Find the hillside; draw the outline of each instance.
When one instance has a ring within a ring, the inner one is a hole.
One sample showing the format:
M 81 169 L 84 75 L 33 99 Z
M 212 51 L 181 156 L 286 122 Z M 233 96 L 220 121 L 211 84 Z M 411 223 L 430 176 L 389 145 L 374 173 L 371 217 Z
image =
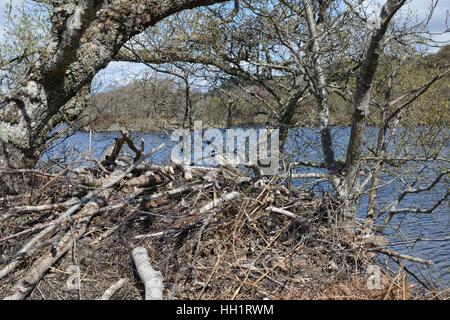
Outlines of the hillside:
M 191 115 L 192 121 L 199 120 L 210 126 L 222 127 L 231 126 L 262 125 L 271 122 L 270 112 L 264 104 L 252 101 L 248 98 L 241 98 L 243 91 L 232 81 L 207 92 L 191 89 L 187 100 L 184 85 L 170 78 L 156 77 L 149 79 L 135 81 L 127 85 L 94 95 L 86 112 L 87 118 L 84 123 L 85 128 L 91 128 L 101 131 L 109 131 L 124 127 L 136 131 L 159 131 L 183 126 Z M 450 99 L 450 76 L 447 76 L 434 84 L 427 93 L 415 101 L 411 110 L 403 120 L 403 124 L 426 125 L 450 125 L 449 103 Z M 396 79 L 394 85 L 394 97 L 409 91 L 426 82 L 450 63 L 450 45 L 441 49 L 438 53 L 408 61 L 406 66 Z M 351 120 L 352 105 L 350 99 L 346 100 L 336 93 L 331 93 L 331 113 L 330 120 L 333 125 L 348 125 Z M 294 123 L 298 126 L 311 126 L 317 122 L 314 100 L 310 97 L 301 102 L 294 115 Z M 392 67 L 387 61 L 380 69 L 377 80 L 374 85 L 373 95 L 375 100 L 383 101 L 386 79 Z M 371 124 L 376 126 L 379 113 L 375 106 L 372 115 Z M 247 90 L 258 90 L 257 84 L 245 83 Z

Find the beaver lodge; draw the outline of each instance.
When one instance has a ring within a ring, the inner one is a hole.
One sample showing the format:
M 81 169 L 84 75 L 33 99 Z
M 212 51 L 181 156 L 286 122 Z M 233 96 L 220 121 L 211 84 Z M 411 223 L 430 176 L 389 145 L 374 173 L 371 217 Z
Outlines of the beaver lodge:
M 212 168 L 179 167 L 174 165 L 158 166 L 148 162 L 142 148 L 137 148 L 125 132 L 117 141 L 104 161 L 95 161 L 95 167 L 80 169 L 68 167 L 55 172 L 27 170 L 4 171 L 1 177 L 3 194 L 0 199 L 0 297 L 7 299 L 183 299 L 364 299 L 372 298 L 399 299 L 414 298 L 419 294 L 403 269 L 394 274 L 386 268 L 382 269 L 380 287 L 369 290 L 370 278 L 369 268 L 373 268 L 378 250 L 396 256 L 374 237 L 367 237 L 358 225 L 351 231 L 340 226 L 337 216 L 339 204 L 330 196 L 319 196 L 291 187 L 284 176 L 266 177 L 245 173 L 228 165 Z M 119 153 L 126 142 L 135 153 L 132 157 Z M 397 254 L 397 258 L 414 259 Z M 428 292 L 430 298 L 436 295 Z

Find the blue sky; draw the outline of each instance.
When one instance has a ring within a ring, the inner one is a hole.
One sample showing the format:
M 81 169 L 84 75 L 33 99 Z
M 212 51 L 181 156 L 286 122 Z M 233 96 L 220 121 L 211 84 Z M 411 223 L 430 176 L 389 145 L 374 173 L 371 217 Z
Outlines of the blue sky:
M 122 85 L 139 76 L 146 68 L 142 65 L 130 63 L 112 63 L 96 77 L 96 82 L 104 88 L 110 87 L 111 86 Z M 440 33 L 444 31 L 446 27 L 445 22 L 450 10 L 449 0 L 440 0 L 437 7 L 434 15 L 429 25 L 429 30 L 432 32 Z M 402 10 L 401 14 L 405 15 L 409 12 L 415 13 L 420 20 L 427 16 L 430 0 L 411 0 Z M 5 23 L 6 25 L 5 14 L 9 3 L 13 3 L 13 8 L 20 6 L 24 3 L 32 4 L 32 0 L 0 0 L 0 43 L 5 36 L 7 36 L 4 31 Z M 450 44 L 450 31 L 444 34 L 436 35 L 434 38 L 442 43 Z M 379 10 L 377 5 L 373 5 L 374 14 L 377 14 Z M 384 0 L 373 0 L 374 3 L 380 3 Z M 449 25 L 450 23 L 450 16 L 449 18 Z

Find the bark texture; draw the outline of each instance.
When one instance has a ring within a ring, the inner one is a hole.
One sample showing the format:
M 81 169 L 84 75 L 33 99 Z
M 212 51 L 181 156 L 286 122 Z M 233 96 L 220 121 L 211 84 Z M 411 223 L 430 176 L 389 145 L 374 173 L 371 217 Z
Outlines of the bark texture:
M 354 105 L 354 110 L 352 123 L 352 127 L 349 145 L 347 150 L 346 167 L 346 175 L 345 180 L 349 183 L 356 178 L 359 167 L 359 162 L 361 154 L 361 149 L 363 144 L 364 132 L 369 114 L 369 105 L 371 97 L 371 92 L 372 84 L 379 62 L 379 58 L 383 51 L 383 40 L 390 22 L 398 10 L 405 4 L 406 0 L 388 0 L 383 7 L 377 24 L 374 31 L 357 78 Z
M 305 12 L 311 39 L 312 60 L 314 73 L 313 80 L 315 96 L 317 101 L 320 124 L 322 148 L 323 150 L 325 162 L 330 169 L 335 168 L 335 157 L 333 147 L 331 132 L 329 125 L 330 108 L 329 105 L 329 95 L 327 86 L 327 82 L 320 53 L 321 41 L 323 37 L 323 32 L 321 32 L 321 26 L 325 18 L 325 13 L 329 4 L 322 2 L 320 3 L 318 20 L 316 23 L 312 1 L 306 0 L 305 3 Z
M 354 98 L 354 108 L 350 139 L 348 147 L 344 171 L 340 182 L 337 191 L 339 197 L 343 203 L 343 218 L 347 221 L 354 221 L 360 189 L 359 180 L 360 162 L 365 130 L 369 113 L 369 107 L 371 96 L 372 85 L 384 47 L 383 41 L 389 25 L 392 19 L 397 12 L 406 2 L 406 0 L 387 0 L 382 8 L 381 13 L 375 25 L 373 33 L 357 77 L 356 88 Z
M 163 292 L 164 288 L 162 275 L 159 271 L 155 271 L 152 267 L 150 263 L 150 259 L 146 249 L 142 247 L 137 247 L 132 251 L 133 260 L 135 264 L 137 271 L 144 285 L 145 289 L 145 300 L 163 300 Z

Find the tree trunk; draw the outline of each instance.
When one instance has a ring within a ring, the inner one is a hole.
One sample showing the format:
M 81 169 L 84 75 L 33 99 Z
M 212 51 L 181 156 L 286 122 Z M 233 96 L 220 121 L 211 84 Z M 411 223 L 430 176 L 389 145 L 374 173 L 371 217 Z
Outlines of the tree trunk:
M 349 144 L 348 146 L 344 173 L 339 194 L 344 203 L 343 213 L 346 219 L 350 219 L 350 215 L 356 216 L 356 208 L 355 204 L 359 195 L 360 184 L 359 180 L 360 162 L 365 130 L 369 113 L 369 107 L 371 96 L 372 83 L 378 67 L 380 55 L 383 51 L 383 39 L 391 20 L 398 10 L 405 4 L 406 0 L 387 0 L 382 8 L 378 24 L 373 32 L 369 46 L 358 74 L 354 103 L 354 110 Z
M 186 76 L 186 78 L 182 78 L 185 83 L 185 108 L 183 122 L 183 128 L 193 129 L 193 119 L 192 114 L 193 112 L 192 107 L 193 105 L 191 97 L 191 90 L 189 80 Z
M 289 130 L 293 124 L 293 120 L 299 101 L 303 98 L 308 86 L 297 83 L 296 88 L 290 95 L 287 100 L 285 104 L 282 112 L 278 120 L 280 128 L 280 150 L 283 151 L 288 136 Z M 296 79 L 296 83 L 300 81 Z
M 330 116 L 327 82 L 322 65 L 322 61 L 320 51 L 320 44 L 322 35 L 319 34 L 318 26 L 323 22 L 324 16 L 323 11 L 327 9 L 321 5 L 320 12 L 321 19 L 319 19 L 319 24 L 316 23 L 313 11 L 313 5 L 311 1 L 307 0 L 305 3 L 305 11 L 312 44 L 312 60 L 314 72 L 313 83 L 314 83 L 315 95 L 317 101 L 319 118 L 320 124 L 322 148 L 325 162 L 328 168 L 333 169 L 336 165 L 331 132 L 329 125 L 329 114 Z

